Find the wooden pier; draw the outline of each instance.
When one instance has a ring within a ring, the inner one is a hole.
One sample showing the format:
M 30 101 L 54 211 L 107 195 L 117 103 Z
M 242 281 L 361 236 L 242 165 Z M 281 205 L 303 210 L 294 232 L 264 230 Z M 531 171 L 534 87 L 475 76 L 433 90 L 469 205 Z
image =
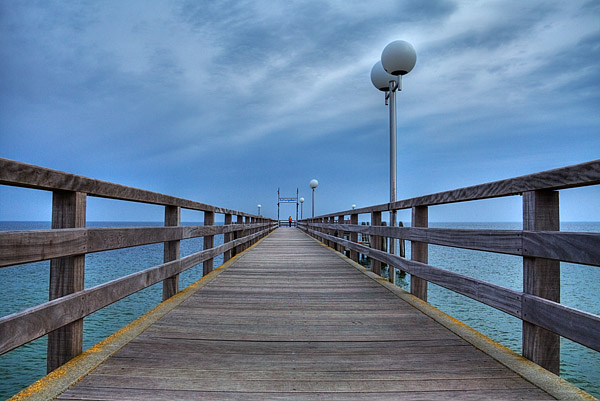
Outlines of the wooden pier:
M 550 395 L 403 300 L 363 269 L 294 228 L 280 228 L 218 273 L 216 277 L 122 348 L 60 396 L 61 400 L 133 400 L 196 399 L 219 400 L 308 399 L 312 400 L 487 399 L 554 399 Z
M 600 316 L 560 304 L 560 261 L 600 266 L 600 233 L 558 232 L 558 190 L 600 184 L 600 160 L 501 181 L 301 220 L 296 227 L 282 227 L 273 219 L 0 158 L 0 184 L 52 191 L 52 230 L 0 232 L 0 268 L 51 259 L 49 302 L 0 318 L 0 355 L 48 334 L 48 375 L 16 395 L 15 399 L 125 400 L 130 399 L 312 399 L 593 399 L 555 374 L 560 362 L 559 341 L 561 336 L 600 352 Z M 427 282 L 437 284 L 523 320 L 523 356 L 517 355 L 427 304 Z M 523 195 L 523 231 L 428 229 L 428 206 L 514 195 Z M 510 289 L 428 264 L 428 244 L 515 255 L 523 258 L 524 291 Z M 164 302 L 133 323 L 82 354 L 83 318 L 136 292 L 162 281 Z M 154 243 L 164 243 L 164 263 L 90 288 L 84 288 L 85 254 Z M 164 227 L 86 228 L 86 200 L 90 196 L 164 206 Z M 410 294 L 381 277 L 382 263 L 411 274 Z M 412 208 L 411 227 L 384 226 L 381 214 Z M 411 241 L 411 260 L 385 252 L 384 242 L 393 239 Z M 202 280 L 180 291 L 178 274 L 202 263 Z M 181 258 L 178 245 L 184 239 L 204 237 L 202 250 Z M 204 212 L 203 226 L 181 226 L 181 208 Z M 356 263 L 361 254 L 371 258 L 370 271 Z M 360 213 L 372 216 L 370 226 L 358 225 Z M 213 271 L 213 258 L 223 254 L 224 265 Z M 358 234 L 370 235 L 370 248 L 358 242 Z M 216 235 L 223 235 L 222 245 L 214 245 Z M 222 214 L 223 224 L 216 224 L 215 214 Z

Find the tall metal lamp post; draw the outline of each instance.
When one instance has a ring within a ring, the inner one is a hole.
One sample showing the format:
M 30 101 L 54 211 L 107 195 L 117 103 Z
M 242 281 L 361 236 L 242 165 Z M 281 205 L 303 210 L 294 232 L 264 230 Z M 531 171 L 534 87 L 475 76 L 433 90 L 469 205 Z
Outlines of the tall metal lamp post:
M 260 204 L 257 205 L 258 210 L 258 214 L 260 217 L 261 211 L 260 213 L 262 205 Z
M 303 205 L 304 201 L 305 201 L 303 197 L 302 196 L 299 200 L 299 201 L 301 205 L 301 219 L 303 219 Z
M 397 134 L 396 111 L 396 91 L 402 91 L 402 76 L 408 74 L 414 67 L 416 63 L 416 53 L 414 48 L 409 42 L 398 40 L 390 43 L 385 47 L 382 53 L 381 58 L 373 67 L 371 71 L 371 80 L 374 86 L 381 91 L 386 92 L 385 97 L 385 104 L 387 105 L 389 99 L 390 146 L 390 202 L 396 202 L 397 186 Z M 390 226 L 396 226 L 396 211 L 390 211 Z M 390 240 L 390 253 L 395 254 L 395 240 Z M 390 280 L 395 280 L 390 270 Z
M 314 219 L 314 213 L 315 195 L 315 189 L 316 189 L 318 185 L 318 181 L 316 179 L 312 179 L 309 184 L 312 189 L 312 216 Z

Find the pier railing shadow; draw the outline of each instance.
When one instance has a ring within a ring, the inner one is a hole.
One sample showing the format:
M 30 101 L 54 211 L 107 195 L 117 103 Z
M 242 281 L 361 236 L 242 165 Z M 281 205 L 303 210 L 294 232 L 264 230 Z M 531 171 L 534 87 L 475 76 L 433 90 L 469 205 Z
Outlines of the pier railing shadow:
M 351 259 L 358 262 L 362 254 L 371 259 L 371 270 L 380 275 L 382 262 L 390 266 L 389 279 L 394 280 L 394 268 L 410 274 L 410 292 L 427 302 L 427 282 L 433 283 L 483 303 L 522 320 L 522 355 L 554 373 L 559 374 L 560 362 L 560 335 L 596 351 L 600 351 L 600 316 L 560 304 L 560 261 L 596 266 L 600 266 L 600 233 L 560 232 L 559 209 L 559 190 L 600 184 L 600 159 L 591 162 L 509 179 L 388 203 L 328 214 L 301 220 L 298 226 L 327 245 L 341 252 L 348 252 Z M 520 195 L 523 199 L 523 230 L 475 230 L 428 228 L 428 206 L 510 196 Z M 428 244 L 521 256 L 523 260 L 523 291 L 517 291 L 437 267 L 428 264 Z M 383 226 L 382 212 L 412 209 L 412 227 Z M 391 238 L 411 241 L 411 260 L 384 251 L 384 241 Z M 358 225 L 359 214 L 370 214 L 370 225 Z M 358 233 L 370 236 L 370 247 L 358 243 Z
M 0 185 L 30 188 L 52 192 L 52 230 L 0 231 L 0 268 L 20 264 L 50 260 L 49 302 L 0 318 L 0 355 L 8 352 L 42 336 L 48 335 L 47 371 L 52 371 L 82 352 L 83 342 L 83 318 L 117 301 L 157 283 L 163 282 L 163 301 L 179 292 L 179 273 L 203 263 L 203 276 L 213 271 L 213 259 L 222 253 L 224 262 L 243 251 L 278 226 L 278 221 L 256 215 L 90 178 L 0 158 Z M 164 263 L 90 288 L 84 288 L 85 254 L 164 242 Z M 88 196 L 165 206 L 164 227 L 86 228 L 86 201 Z M 181 208 L 204 212 L 204 226 L 181 226 Z M 180 256 L 180 240 L 204 237 L 203 250 L 182 258 Z M 214 246 L 214 235 L 224 235 L 224 244 Z M 224 214 L 224 225 L 215 225 L 215 214 Z

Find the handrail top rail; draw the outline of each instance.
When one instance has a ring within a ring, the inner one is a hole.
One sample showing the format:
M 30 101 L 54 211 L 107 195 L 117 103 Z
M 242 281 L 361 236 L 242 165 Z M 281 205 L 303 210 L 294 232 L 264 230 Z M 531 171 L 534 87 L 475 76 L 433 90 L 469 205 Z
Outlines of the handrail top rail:
M 600 184 L 600 158 L 588 162 L 516 177 L 427 195 L 391 202 L 315 216 L 314 219 L 376 212 L 388 212 L 394 210 L 408 209 L 417 206 L 429 206 L 518 195 L 524 192 L 539 190 L 556 190 L 596 185 Z M 310 220 L 314 218 L 309 217 L 302 220 Z
M 212 205 L 151 191 L 100 180 L 12 160 L 0 157 L 0 184 L 5 185 L 52 191 L 72 191 L 85 193 L 90 196 L 166 206 L 176 206 L 186 209 L 223 214 L 228 214 L 247 217 L 264 218 L 266 217 Z

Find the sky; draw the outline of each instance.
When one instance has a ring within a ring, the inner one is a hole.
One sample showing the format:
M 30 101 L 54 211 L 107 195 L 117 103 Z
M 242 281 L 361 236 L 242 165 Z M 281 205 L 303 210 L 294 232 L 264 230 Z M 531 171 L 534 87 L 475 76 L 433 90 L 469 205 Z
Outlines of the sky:
M 256 212 L 259 203 L 265 216 L 277 217 L 277 188 L 283 196 L 306 197 L 302 215 L 310 215 L 311 199 L 310 179 L 317 179 L 315 212 L 319 214 L 389 202 L 389 122 L 383 94 L 371 86 L 370 71 L 388 42 L 400 39 L 410 42 L 417 51 L 417 66 L 403 79 L 403 90 L 398 95 L 398 200 L 498 180 L 598 159 L 600 147 L 600 1 L 523 0 L 319 1 L 67 1 L 28 1 L 4 0 L 0 2 L 0 153 L 1 157 L 238 210 Z M 520 197 L 430 207 L 430 221 L 521 221 L 522 215 Z M 0 186 L 0 220 L 50 220 L 51 195 L 46 192 Z M 89 198 L 87 220 L 161 221 L 163 207 Z M 600 221 L 599 187 L 561 191 L 561 220 Z M 295 214 L 295 204 L 281 205 L 282 218 Z M 183 213 L 183 220 L 202 220 L 201 213 Z M 402 212 L 399 217 L 406 222 L 411 214 Z

